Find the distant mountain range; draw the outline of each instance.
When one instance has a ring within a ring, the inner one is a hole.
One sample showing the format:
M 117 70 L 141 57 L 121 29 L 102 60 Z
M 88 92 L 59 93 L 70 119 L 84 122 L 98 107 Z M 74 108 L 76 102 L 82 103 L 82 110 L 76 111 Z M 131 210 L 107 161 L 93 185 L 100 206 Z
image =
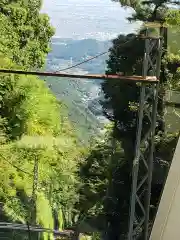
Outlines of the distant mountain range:
M 80 59 L 78 58 L 89 56 L 93 56 L 97 54 L 108 50 L 111 45 L 111 41 L 100 41 L 93 39 L 84 39 L 80 40 L 66 39 L 53 38 L 52 41 L 52 52 L 48 55 L 54 54 L 52 55 L 58 58 L 68 59 L 71 57 L 72 57 L 77 61 Z
M 76 130 L 78 137 L 86 143 L 93 137 L 103 129 L 104 123 L 108 121 L 102 115 L 102 111 L 101 106 L 99 102 L 100 81 L 98 80 L 63 79 L 51 77 L 52 78 L 46 78 L 46 82 L 58 99 L 63 101 L 67 106 L 69 110 L 69 116 Z M 51 46 L 52 50 L 49 54 L 47 58 L 47 64 L 46 66 L 47 70 L 55 71 L 63 69 L 69 66 L 69 67 L 78 63 L 90 57 L 96 56 L 98 54 L 102 52 L 108 51 L 111 45 L 111 41 L 100 41 L 92 39 L 77 40 L 69 39 L 65 39 L 53 38 Z M 106 66 L 106 61 L 108 58 L 108 54 L 106 54 L 89 62 L 85 63 L 78 68 L 74 68 L 65 72 L 85 74 L 90 73 L 104 73 Z
M 57 60 L 55 61 L 64 59 L 63 60 L 71 62 L 74 64 L 78 63 L 89 58 L 89 57 L 93 57 L 103 52 L 107 52 L 111 45 L 111 41 L 100 41 L 93 39 L 85 39 L 81 40 L 65 39 L 54 38 L 53 37 L 51 46 L 52 50 L 49 54 L 47 59 L 52 61 Z M 103 73 L 105 70 L 106 65 L 105 61 L 107 60 L 109 54 L 105 54 L 96 59 L 95 59 L 80 66 L 81 69 L 87 71 L 91 73 Z M 61 66 L 58 67 L 61 68 Z

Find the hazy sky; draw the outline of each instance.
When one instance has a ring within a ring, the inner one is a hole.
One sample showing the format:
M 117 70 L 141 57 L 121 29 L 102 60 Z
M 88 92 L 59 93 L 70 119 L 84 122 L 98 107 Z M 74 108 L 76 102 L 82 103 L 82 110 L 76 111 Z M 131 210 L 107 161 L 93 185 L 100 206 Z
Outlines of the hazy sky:
M 132 31 L 138 25 L 129 24 L 126 18 L 131 12 L 120 7 L 119 3 L 115 3 L 110 0 L 44 0 L 42 11 L 48 13 L 51 19 L 51 22 L 56 29 L 56 36 L 64 38 L 74 38 L 78 39 L 87 38 L 105 39 L 114 37 L 121 33 L 127 33 Z

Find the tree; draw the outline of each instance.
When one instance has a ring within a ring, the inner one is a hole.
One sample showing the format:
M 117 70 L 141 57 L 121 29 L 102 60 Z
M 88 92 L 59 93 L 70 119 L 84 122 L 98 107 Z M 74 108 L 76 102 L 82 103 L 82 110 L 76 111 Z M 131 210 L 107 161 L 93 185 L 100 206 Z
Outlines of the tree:
M 78 223 L 84 231 L 84 226 L 83 223 L 90 225 L 91 229 L 104 233 L 103 239 L 127 239 L 128 224 L 129 216 L 129 205 L 131 186 L 131 171 L 125 157 L 121 142 L 114 142 L 112 127 L 107 133 L 103 141 L 99 140 L 93 148 L 91 148 L 87 157 L 81 164 L 80 173 L 82 184 L 79 191 L 80 197 L 78 204 L 76 206 L 80 213 L 80 217 Z M 166 178 L 167 174 L 176 145 L 178 137 L 178 134 L 168 134 L 163 140 L 162 138 L 156 139 L 155 146 L 155 154 L 157 158 L 155 162 L 153 177 L 152 193 L 150 217 L 150 224 L 153 221 L 159 201 L 159 194 Z
M 31 224 L 31 218 L 33 211 L 31 203 L 33 188 L 33 177 L 34 159 L 38 159 L 38 179 L 37 186 L 35 190 L 36 197 L 35 206 L 36 210 L 35 223 L 47 228 L 54 229 L 54 222 L 53 211 L 55 210 L 58 214 L 58 220 L 61 227 L 63 220 L 60 215 L 61 210 L 65 216 L 67 210 L 71 212 L 74 204 L 78 199 L 78 195 L 76 191 L 78 184 L 78 178 L 76 174 L 79 154 L 77 150 L 77 146 L 73 144 L 73 141 L 64 136 L 55 139 L 49 136 L 43 137 L 37 137 L 24 136 L 21 140 L 11 143 L 3 144 L 1 147 L 0 162 L 0 168 L 2 173 L 0 178 L 1 182 L 0 186 L 1 192 L 0 199 L 3 204 L 3 211 L 4 215 L 1 215 L 1 222 L 3 217 L 4 217 L 9 221 L 19 222 L 25 224 L 28 220 Z M 66 141 L 70 142 L 69 145 L 61 144 Z M 71 152 L 73 149 L 73 157 Z
M 117 131 L 122 142 L 128 137 L 128 141 L 134 142 L 136 125 L 137 111 L 132 111 L 130 103 L 134 102 L 137 103 L 139 96 L 138 86 L 133 84 L 121 83 L 115 82 L 111 83 L 106 81 L 101 85 L 104 93 L 105 99 L 103 103 L 104 111 L 105 115 L 111 120 L 115 121 Z M 107 73 L 115 74 L 122 71 L 125 75 L 142 75 L 142 61 L 144 50 L 144 44 L 141 40 L 133 39 L 134 35 L 130 34 L 126 36 L 121 35 L 113 41 L 113 46 L 110 50 L 109 60 L 107 62 Z M 179 10 L 169 10 L 168 4 L 178 4 L 178 2 L 167 0 L 140 1 L 138 0 L 125 0 L 119 1 L 123 7 L 132 7 L 135 11 L 129 19 L 134 21 L 138 20 L 143 21 L 165 22 L 176 27 L 179 25 Z M 162 90 L 160 93 L 158 100 L 158 112 L 161 119 L 159 119 L 159 125 L 158 129 L 164 132 L 165 131 L 164 120 L 164 97 L 165 87 L 174 79 L 178 79 L 179 56 L 171 53 L 167 51 L 167 28 L 164 28 L 164 53 L 162 57 L 162 66 L 160 80 Z M 131 42 L 122 47 L 120 45 L 132 39 Z M 127 154 L 130 149 L 134 149 L 127 147 Z M 139 32 L 142 33 L 143 29 Z
M 136 106 L 139 101 L 139 97 L 140 89 L 138 84 L 130 83 L 123 81 L 116 80 L 112 82 L 108 81 L 104 81 L 102 84 L 102 89 L 104 93 L 104 100 L 102 103 L 104 113 L 109 120 L 114 121 L 114 134 L 115 138 L 121 141 L 124 150 L 127 163 L 129 163 L 129 167 L 131 168 L 132 161 L 134 156 L 134 152 L 136 136 L 137 118 L 138 110 Z M 126 36 L 120 35 L 117 39 L 113 40 L 113 45 L 108 52 L 110 52 L 108 61 L 107 62 L 107 74 L 115 74 L 121 71 L 126 75 L 142 75 L 142 64 L 144 52 L 144 40 L 136 38 L 134 34 L 130 34 Z M 147 129 L 145 127 L 149 122 L 144 118 L 143 130 L 145 135 Z M 121 47 L 125 42 L 126 44 Z
M 129 19 L 134 21 L 139 20 L 139 21 L 156 22 L 164 23 L 166 18 L 167 12 L 169 8 L 169 5 L 174 5 L 176 6 L 180 4 L 178 1 L 168 0 L 146 0 L 148 1 L 142 0 L 114 0 L 112 1 L 119 2 L 120 2 L 121 6 L 126 7 L 128 7 L 134 9 L 135 11 Z
M 119 1 L 122 6 L 125 7 L 129 7 L 134 9 L 135 11 L 130 18 L 127 18 L 131 21 L 135 21 L 152 22 L 166 23 L 166 19 L 169 14 L 169 5 L 173 5 L 178 6 L 180 5 L 180 2 L 171 0 L 149 0 L 145 1 L 139 0 L 115 0 L 116 2 Z M 161 72 L 160 76 L 161 88 L 159 92 L 158 108 L 158 112 L 161 117 L 161 131 L 165 131 L 164 114 L 164 92 L 165 90 L 163 84 L 166 84 L 168 80 L 167 81 L 166 66 L 166 61 L 163 61 L 161 65 Z M 168 32 L 167 28 L 162 26 L 160 29 L 160 33 L 163 37 L 163 48 L 162 59 L 166 57 L 168 48 Z
M 1 74 L 0 79 L 0 140 L 1 144 L 0 155 L 0 167 L 1 171 L 0 184 L 1 220 L 21 223 L 25 223 L 32 220 L 32 210 L 34 214 L 33 221 L 46 228 L 54 228 L 54 211 L 58 214 L 59 228 L 65 228 L 72 220 L 67 218 L 68 213 L 73 211 L 73 207 L 79 196 L 77 192 L 79 184 L 79 179 L 77 173 L 77 165 L 81 158 L 81 149 L 77 143 L 77 139 L 73 129 L 67 117 L 68 115 L 63 104 L 57 101 L 45 84 L 45 82 L 36 77 L 7 74 Z M 49 16 L 40 13 L 41 1 L 37 0 L 4 0 L 0 2 L 0 27 L 1 31 L 0 42 L 0 68 L 13 69 L 30 69 L 43 67 L 47 53 L 49 52 L 49 42 L 54 32 L 49 22 Z M 24 239 L 23 233 L 13 239 Z M 43 235 L 44 239 L 48 239 L 47 233 Z M 33 170 L 36 175 L 36 177 L 33 176 Z M 13 238 L 7 234 L 7 237 Z
M 67 118 L 67 114 L 63 108 L 63 104 L 60 104 L 47 88 L 44 82 L 35 77 L 14 76 L 8 75 L 1 75 L 0 98 L 1 120 L 0 129 L 1 143 L 0 166 L 1 172 L 6 171 L 1 176 L 1 182 L 0 187 L 1 191 L 0 200 L 3 204 L 3 213 L 2 217 L 9 221 L 20 222 L 25 224 L 27 220 L 31 221 L 30 215 L 34 208 L 29 208 L 31 202 L 35 205 L 34 221 L 44 227 L 49 228 L 54 228 L 54 219 L 53 212 L 58 212 L 58 220 L 61 226 L 64 220 L 66 227 L 72 219 L 65 221 L 67 215 L 73 211 L 73 206 L 78 200 L 78 195 L 77 191 L 79 184 L 79 179 L 76 173 L 78 163 L 81 158 L 81 148 L 78 146 L 76 137 L 70 123 Z M 33 171 L 36 160 L 38 167 L 38 176 L 36 184 L 36 189 L 32 189 L 34 180 Z M 14 68 L 17 66 L 8 59 L 1 59 L 1 64 Z M 61 212 L 63 212 L 63 220 L 61 217 Z M 30 201 L 34 197 L 36 201 Z M 47 239 L 45 234 L 44 239 Z
M 102 83 L 102 88 L 105 98 L 102 102 L 104 113 L 108 118 L 109 120 L 114 122 L 114 137 L 119 140 L 124 151 L 125 164 L 126 168 L 126 175 L 124 178 L 124 184 L 128 193 L 126 196 L 126 201 L 129 201 L 131 189 L 131 176 L 132 164 L 134 157 L 135 142 L 137 123 L 137 114 L 140 90 L 138 84 L 116 81 L 111 82 L 107 80 Z M 135 38 L 135 34 L 130 34 L 126 35 L 120 35 L 112 42 L 113 44 L 109 51 L 109 58 L 107 62 L 107 74 L 117 74 L 121 71 L 125 75 L 142 75 L 142 63 L 144 51 L 144 44 L 143 40 Z M 159 96 L 158 106 L 159 120 L 158 118 L 157 137 L 158 141 L 155 150 L 155 156 L 156 170 L 153 174 L 152 195 L 152 202 L 156 209 L 158 200 L 161 192 L 168 167 L 172 157 L 172 153 L 176 144 L 177 135 L 174 132 L 174 137 L 172 141 L 174 145 L 168 148 L 169 153 L 167 159 L 162 153 L 161 148 L 164 142 L 168 141 L 169 136 L 166 135 L 164 125 L 164 92 L 162 91 Z M 143 3 L 140 1 L 120 1 L 123 6 L 130 6 L 134 8 L 135 12 L 132 17 L 131 20 L 156 21 L 165 21 L 169 13 L 166 5 L 169 1 L 152 2 L 148 1 Z M 127 234 L 128 218 L 128 208 L 119 207 L 119 216 L 115 224 L 113 221 L 109 221 L 108 239 L 118 239 L 119 235 L 123 240 L 124 228 Z M 178 69 L 166 52 L 164 51 L 162 68 L 161 71 L 161 86 L 163 90 L 176 74 Z M 143 120 L 143 134 L 145 134 L 149 123 L 145 116 Z M 120 196 L 116 202 L 117 206 L 122 206 L 123 196 Z M 162 166 L 164 160 L 166 163 L 163 168 L 163 174 L 157 174 Z M 114 188 L 117 192 L 111 197 L 116 196 L 121 192 L 121 188 Z M 117 222 L 123 222 L 125 227 L 118 226 L 119 232 L 117 230 Z M 155 212 L 151 210 L 150 222 L 151 221 Z M 164 135 L 158 135 L 161 130 Z M 142 34 L 143 29 L 137 32 Z M 166 50 L 168 46 L 164 45 L 164 49 Z M 161 161 L 156 161 L 158 157 Z M 167 44 L 166 39 L 164 44 Z M 163 13 L 160 15 L 157 13 Z M 153 35 L 153 29 L 151 29 Z
M 129 204 L 131 188 L 131 172 L 135 146 L 137 121 L 137 108 L 132 108 L 139 102 L 139 95 L 140 91 L 139 86 L 134 83 L 129 83 L 122 81 L 112 81 L 114 82 L 106 81 L 102 82 L 102 89 L 104 93 L 105 100 L 102 102 L 104 113 L 110 120 L 114 122 L 114 137 L 120 142 L 124 152 L 124 164 L 123 168 L 119 167 L 117 176 L 119 181 L 124 183 L 117 188 L 115 183 L 113 180 L 113 188 L 115 192 L 110 196 L 112 199 L 116 196 L 116 213 L 116 222 L 113 221 L 113 214 L 108 222 L 109 228 L 107 233 L 108 239 L 118 239 L 120 236 L 122 240 L 127 232 L 129 209 Z M 109 59 L 107 62 L 107 73 L 112 74 L 122 72 L 126 75 L 141 75 L 142 69 L 142 64 L 144 49 L 144 41 L 136 38 L 134 34 L 129 34 L 128 36 L 120 35 L 117 39 L 113 40 L 113 45 L 110 50 Z M 149 122 L 144 121 L 143 127 Z M 127 42 L 123 47 L 120 46 Z M 146 132 L 144 127 L 144 132 Z M 122 203 L 126 202 L 126 204 Z
M 49 46 L 49 42 L 54 33 L 54 31 L 49 22 L 49 17 L 45 14 L 40 14 L 41 2 L 40 0 L 35 1 L 33 0 L 5 0 L 0 2 L 0 28 L 2 33 L 0 39 L 0 53 L 11 58 L 15 62 L 20 65 L 24 68 L 38 68 L 42 67 L 45 61 L 45 58 L 50 49 Z
M 119 143 L 114 144 L 117 146 L 112 147 L 112 143 L 114 139 L 111 132 L 112 126 L 107 132 L 104 138 L 103 142 L 98 140 L 94 147 L 90 149 L 89 153 L 85 159 L 80 166 L 80 176 L 82 180 L 82 185 L 80 189 L 80 201 L 77 207 L 84 216 L 83 221 L 90 224 L 91 227 L 98 231 L 105 232 L 107 239 L 117 239 L 119 236 L 119 232 L 121 232 L 121 237 L 127 230 L 127 226 L 125 221 L 123 221 L 127 218 L 128 202 L 128 198 L 129 194 L 127 186 L 127 181 L 129 178 L 127 166 L 125 162 L 123 149 Z M 118 188 L 121 191 L 117 191 Z

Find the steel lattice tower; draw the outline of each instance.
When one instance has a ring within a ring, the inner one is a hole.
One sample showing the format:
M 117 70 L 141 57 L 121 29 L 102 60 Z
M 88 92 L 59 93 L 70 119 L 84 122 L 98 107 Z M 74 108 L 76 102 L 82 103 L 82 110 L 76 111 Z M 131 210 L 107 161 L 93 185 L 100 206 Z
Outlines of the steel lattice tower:
M 139 111 L 137 133 L 136 140 L 135 155 L 132 168 L 132 187 L 129 225 L 128 240 L 138 239 L 140 235 L 144 237 L 140 239 L 148 240 L 149 236 L 149 216 L 151 193 L 152 172 L 153 168 L 154 139 L 156 126 L 157 109 L 158 97 L 159 85 L 159 81 L 149 84 L 141 83 L 141 91 L 140 96 Z M 145 39 L 145 49 L 143 65 L 143 72 L 142 74 L 144 78 L 151 76 L 155 77 L 159 80 L 161 62 L 163 40 L 162 36 L 156 37 L 149 37 L 147 28 Z M 146 123 L 148 120 L 148 126 L 144 134 L 144 120 L 146 117 Z

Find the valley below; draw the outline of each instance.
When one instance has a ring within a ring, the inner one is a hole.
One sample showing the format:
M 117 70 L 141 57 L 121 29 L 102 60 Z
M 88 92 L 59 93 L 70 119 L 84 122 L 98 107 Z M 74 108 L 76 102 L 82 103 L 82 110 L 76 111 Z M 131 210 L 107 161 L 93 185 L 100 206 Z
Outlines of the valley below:
M 102 97 L 100 85 L 102 81 L 98 80 L 71 79 L 61 78 L 49 77 L 45 79 L 48 86 L 59 100 L 61 100 L 68 107 L 68 115 L 76 131 L 78 138 L 86 144 L 94 135 L 101 134 L 105 124 L 109 121 L 103 116 L 100 101 Z M 108 54 L 99 57 L 83 64 L 75 68 L 71 68 L 71 67 L 89 58 L 97 55 L 108 50 L 111 45 L 111 41 L 100 41 L 93 39 L 88 39 L 76 40 L 70 39 L 52 38 L 51 49 L 53 50 L 48 54 L 46 65 L 46 70 L 51 71 L 60 71 L 63 69 L 70 68 L 69 70 L 61 71 L 68 73 L 84 74 L 93 73 L 104 73 L 105 71 Z

